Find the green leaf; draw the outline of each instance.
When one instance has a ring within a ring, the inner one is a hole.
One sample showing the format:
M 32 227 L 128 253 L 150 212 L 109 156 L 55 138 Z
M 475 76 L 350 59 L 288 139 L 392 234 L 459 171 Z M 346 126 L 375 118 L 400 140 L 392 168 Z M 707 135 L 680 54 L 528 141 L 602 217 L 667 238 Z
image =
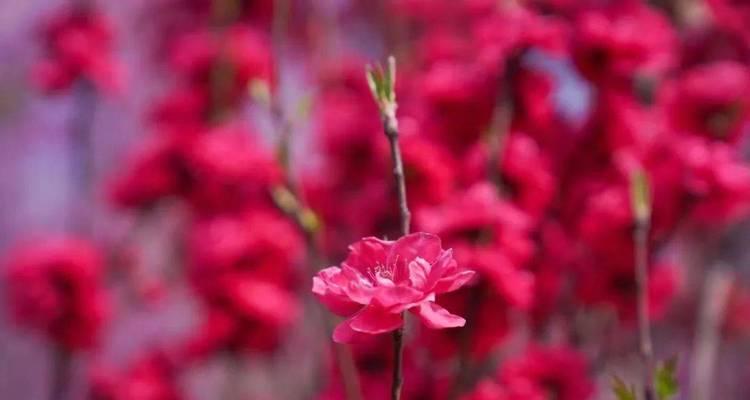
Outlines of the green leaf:
M 651 192 L 648 177 L 643 169 L 639 169 L 631 174 L 630 180 L 631 204 L 634 217 L 639 221 L 646 222 L 650 219 L 651 211 Z
M 637 400 L 635 392 L 635 387 L 632 385 L 627 385 L 623 380 L 616 376 L 613 376 L 612 389 L 618 400 Z
M 654 374 L 654 384 L 656 393 L 658 400 L 668 400 L 674 397 L 679 392 L 679 384 L 676 377 L 677 358 L 671 358 L 658 366 Z
M 391 55 L 388 59 L 387 71 L 379 64 L 374 66 L 368 65 L 366 68 L 366 78 L 371 92 L 382 113 L 383 112 L 390 111 L 395 111 L 395 89 L 396 67 L 395 58 Z

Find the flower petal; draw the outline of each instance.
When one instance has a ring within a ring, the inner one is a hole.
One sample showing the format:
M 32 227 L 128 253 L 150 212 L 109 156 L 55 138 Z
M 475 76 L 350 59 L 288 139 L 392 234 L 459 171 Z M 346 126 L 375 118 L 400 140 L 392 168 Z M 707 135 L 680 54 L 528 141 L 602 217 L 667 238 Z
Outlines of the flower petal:
M 392 247 L 394 242 L 382 240 L 374 237 L 367 237 L 349 246 L 349 253 L 346 259 L 341 266 L 347 266 L 352 268 L 367 276 L 369 272 L 377 265 L 386 265 L 387 257 Z
M 434 302 L 425 302 L 420 305 L 419 309 L 415 312 L 426 326 L 433 329 L 461 327 L 465 325 L 465 319 L 459 316 L 452 314 L 447 310 Z
M 351 329 L 358 332 L 372 334 L 378 334 L 394 330 L 403 325 L 403 319 L 401 315 L 388 312 L 380 307 L 368 306 L 361 311 L 349 320 Z
M 321 270 L 313 279 L 313 284 L 312 291 L 315 295 L 331 312 L 344 317 L 348 317 L 352 315 L 362 308 L 362 304 L 359 304 L 350 298 L 346 289 L 348 283 L 345 276 L 343 276 L 342 271 L 337 267 L 331 267 Z
M 476 276 L 476 271 L 466 270 L 453 275 L 439 279 L 433 289 L 435 293 L 445 293 L 455 291 L 463 286 Z
M 424 288 L 427 283 L 432 267 L 426 260 L 418 256 L 415 260 L 408 264 L 409 281 L 413 287 L 418 288 Z
M 400 312 L 413 306 L 415 302 L 421 301 L 425 296 L 423 292 L 411 287 L 400 285 L 398 286 L 382 286 L 378 287 L 373 298 L 373 304 L 392 313 Z
M 407 267 L 412 261 L 418 257 L 425 259 L 429 264 L 433 264 L 442 252 L 441 241 L 438 236 L 431 234 L 422 232 L 418 232 L 403 237 L 397 240 L 393 245 L 388 256 L 386 265 L 394 266 L 394 281 L 398 283 L 403 280 L 408 279 Z
M 345 320 L 338 324 L 334 330 L 332 337 L 335 343 L 349 343 L 353 341 L 357 334 L 355 331 L 353 331 L 350 325 L 351 320 Z

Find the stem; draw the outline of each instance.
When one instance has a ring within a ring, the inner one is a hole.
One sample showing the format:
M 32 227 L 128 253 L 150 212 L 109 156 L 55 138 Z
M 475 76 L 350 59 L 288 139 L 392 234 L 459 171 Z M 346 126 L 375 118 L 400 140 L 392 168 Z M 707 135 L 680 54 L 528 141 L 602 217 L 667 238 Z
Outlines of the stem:
M 636 280 L 637 288 L 637 310 L 639 326 L 639 334 L 640 350 L 643 361 L 645 365 L 644 372 L 644 396 L 645 400 L 651 400 L 655 399 L 654 394 L 653 377 L 654 361 L 652 340 L 651 335 L 650 320 L 648 314 L 649 297 L 648 292 L 648 254 L 647 243 L 649 227 L 649 223 L 647 219 L 636 220 L 636 225 L 634 231 Z
M 397 195 L 400 214 L 401 233 L 405 236 L 409 234 L 411 215 L 408 206 L 405 179 L 403 168 L 403 163 L 400 148 L 398 142 L 398 123 L 395 114 L 395 104 L 382 113 L 384 128 L 385 133 L 389 141 L 391 155 L 393 163 L 393 174 L 397 189 Z M 403 349 L 403 338 L 406 321 L 406 315 L 402 313 L 402 325 L 393 333 L 394 343 L 394 364 L 391 395 L 391 400 L 399 400 L 403 381 L 402 367 Z
M 93 139 L 92 135 L 93 119 L 96 107 L 96 93 L 92 83 L 82 78 L 76 85 L 74 92 L 75 110 L 72 118 L 69 123 L 69 137 L 71 168 L 73 187 L 71 201 L 74 211 L 70 213 L 68 224 L 70 230 L 86 235 L 90 233 L 92 223 L 91 212 L 91 185 L 93 177 Z
M 720 266 L 709 271 L 704 288 L 694 346 L 694 357 L 690 383 L 690 400 L 708 400 L 711 396 L 711 384 L 717 356 L 718 348 L 721 341 L 721 327 L 730 293 L 732 277 L 730 273 Z
M 394 343 L 394 364 L 392 380 L 391 395 L 391 400 L 400 400 L 403 381 L 402 365 L 403 351 L 403 343 L 404 325 L 403 325 L 395 331 L 393 335 Z
M 53 350 L 53 372 L 51 390 L 49 398 L 52 400 L 62 400 L 67 397 L 68 385 L 71 378 L 71 355 L 67 350 L 57 346 Z
M 393 174 L 397 189 L 397 193 L 398 205 L 400 213 L 400 222 L 402 235 L 408 235 L 410 231 L 410 226 L 411 214 L 408 206 L 406 188 L 402 157 L 398 141 L 399 132 L 398 131 L 398 123 L 394 112 L 387 112 L 383 114 L 383 120 L 385 133 L 389 141 L 391 156 L 393 163 Z
M 225 381 L 222 390 L 222 400 L 239 400 L 243 399 L 243 392 L 241 383 L 242 381 L 242 368 L 241 361 L 236 354 L 227 353 L 224 358 L 225 376 Z

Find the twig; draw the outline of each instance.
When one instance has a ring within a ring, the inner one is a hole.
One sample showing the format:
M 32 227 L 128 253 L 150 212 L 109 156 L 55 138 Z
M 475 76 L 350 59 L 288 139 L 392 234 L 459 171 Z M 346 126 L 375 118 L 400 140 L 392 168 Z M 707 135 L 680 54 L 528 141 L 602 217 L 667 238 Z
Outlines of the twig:
M 308 265 L 312 267 L 308 270 L 312 276 L 316 271 L 315 266 L 329 265 L 320 249 L 319 239 L 320 223 L 315 214 L 303 204 L 301 200 L 288 188 L 284 186 L 280 186 L 272 190 L 272 195 L 275 205 L 290 218 L 304 235 L 306 245 Z M 334 344 L 334 348 L 347 400 L 363 400 L 359 378 L 353 356 L 348 347 L 342 344 Z M 329 314 L 323 314 L 322 321 L 326 332 L 330 335 L 335 324 Z
M 385 134 L 388 139 L 393 166 L 393 174 L 397 190 L 398 205 L 400 216 L 401 233 L 405 236 L 409 234 L 411 215 L 408 206 L 405 180 L 402 157 L 398 141 L 399 134 L 396 113 L 397 106 L 395 94 L 396 63 L 394 57 L 390 56 L 388 60 L 388 67 L 385 72 L 380 66 L 375 69 L 369 68 L 366 76 L 373 96 L 379 107 Z M 405 314 L 401 313 L 402 325 L 393 333 L 394 351 L 394 363 L 391 396 L 391 400 L 399 400 L 403 383 L 402 365 L 403 351 L 403 338 L 406 321 Z
M 631 203 L 634 225 L 633 233 L 635 273 L 637 289 L 637 309 L 640 351 L 644 364 L 644 380 L 643 384 L 645 400 L 655 400 L 654 380 L 654 360 L 650 321 L 648 313 L 649 304 L 648 249 L 648 238 L 651 215 L 651 196 L 649 182 L 645 171 L 639 169 L 632 174 L 630 183 Z
M 93 139 L 92 135 L 93 121 L 97 103 L 97 97 L 95 89 L 92 83 L 84 78 L 76 83 L 73 94 L 75 103 L 73 115 L 69 123 L 69 137 L 71 168 L 72 178 L 74 186 L 71 201 L 75 211 L 70 213 L 68 224 L 70 230 L 84 235 L 89 234 L 92 228 L 91 207 L 91 185 L 94 174 L 93 169 L 94 165 L 93 158 Z
M 713 378 L 713 373 L 717 357 L 718 348 L 721 340 L 721 327 L 731 287 L 731 274 L 724 268 L 720 266 L 709 271 L 704 288 L 703 293 L 694 345 L 694 358 L 692 364 L 690 384 L 690 400 L 707 400 L 711 398 L 711 385 Z
M 242 400 L 244 395 L 242 385 L 242 370 L 241 359 L 235 354 L 227 352 L 224 358 L 225 381 L 222 389 L 223 391 L 221 400 Z
M 646 400 L 654 400 L 654 394 L 653 377 L 654 365 L 653 347 L 651 335 L 650 321 L 648 313 L 649 296 L 648 291 L 649 282 L 648 273 L 648 266 L 647 241 L 649 226 L 648 221 L 637 221 L 634 231 L 637 296 L 637 310 L 639 325 L 639 333 L 640 351 L 645 365 L 644 372 L 644 396 Z
M 277 94 L 271 93 L 269 87 L 270 100 L 268 104 L 274 127 L 279 140 L 277 150 L 277 157 L 282 167 L 284 176 L 284 184 L 272 189 L 272 197 L 276 206 L 293 222 L 304 236 L 310 275 L 310 280 L 316 271 L 316 266 L 327 265 L 320 247 L 320 241 L 319 237 L 321 224 L 317 216 L 305 203 L 299 194 L 291 172 L 291 146 L 293 125 L 285 113 L 281 99 Z M 333 344 L 347 400 L 362 400 L 363 398 L 355 361 L 349 348 L 342 344 Z M 275 0 L 272 33 L 273 46 L 277 54 L 274 65 L 279 86 L 282 78 L 280 66 L 280 53 L 284 45 L 290 7 L 289 0 Z M 334 322 L 328 314 L 324 314 L 322 319 L 325 331 L 330 335 L 333 329 Z
M 52 371 L 53 375 L 50 396 L 50 400 L 63 400 L 67 398 L 69 382 L 71 378 L 71 354 L 65 349 L 56 344 L 54 349 Z
M 504 193 L 504 188 L 502 178 L 501 164 L 505 150 L 505 144 L 510 133 L 510 131 L 514 107 L 512 88 L 512 84 L 518 70 L 521 56 L 517 55 L 507 60 L 505 64 L 505 72 L 501 80 L 499 79 L 494 108 L 490 125 L 487 131 L 488 151 L 487 171 L 489 180 L 496 185 L 499 192 Z

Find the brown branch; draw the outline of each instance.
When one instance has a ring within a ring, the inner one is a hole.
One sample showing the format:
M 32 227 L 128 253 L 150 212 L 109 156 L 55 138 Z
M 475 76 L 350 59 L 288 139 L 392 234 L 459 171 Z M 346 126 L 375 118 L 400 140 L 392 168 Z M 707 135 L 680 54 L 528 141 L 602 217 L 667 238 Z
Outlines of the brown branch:
M 388 139 L 393 167 L 393 175 L 397 191 L 398 208 L 400 213 L 400 223 L 402 236 L 408 235 L 410 231 L 411 214 L 408 205 L 402 156 L 398 141 L 399 133 L 396 115 L 397 105 L 395 91 L 396 67 L 395 58 L 390 55 L 386 71 L 380 65 L 376 69 L 368 68 L 366 76 L 373 96 L 379 108 L 385 134 Z M 403 339 L 406 320 L 406 315 L 401 313 L 402 325 L 393 333 L 394 353 L 394 363 L 391 396 L 391 400 L 399 400 L 403 383 L 402 362 L 403 356 Z
M 68 225 L 70 230 L 85 235 L 90 234 L 92 229 L 92 191 L 91 187 L 94 175 L 93 140 L 92 133 L 94 116 L 97 104 L 97 94 L 92 82 L 81 78 L 75 85 L 73 95 L 75 103 L 72 117 L 69 123 L 68 131 L 70 151 L 71 169 L 73 185 L 71 200 L 73 211 L 69 215 Z
M 655 395 L 653 381 L 654 362 L 653 347 L 651 335 L 650 319 L 648 313 L 649 298 L 648 289 L 649 284 L 648 271 L 648 249 L 647 245 L 649 226 L 648 219 L 637 219 L 633 235 L 635 248 L 635 267 L 637 290 L 637 309 L 639 333 L 639 340 L 641 356 L 645 365 L 644 372 L 644 396 L 645 400 L 655 400 Z
M 718 349 L 721 339 L 721 327 L 724 317 L 731 287 L 732 276 L 725 268 L 717 267 L 708 272 L 703 291 L 698 323 L 693 350 L 694 358 L 692 364 L 690 384 L 690 400 L 707 400 L 711 398 L 711 386 Z
M 389 141 L 391 156 L 393 164 L 393 174 L 396 185 L 397 191 L 398 206 L 400 214 L 400 225 L 402 235 L 408 235 L 410 231 L 410 226 L 411 214 L 408 206 L 405 179 L 402 157 L 398 140 L 399 134 L 397 120 L 395 116 L 395 108 L 393 112 L 383 113 L 383 121 L 385 133 Z
M 67 350 L 58 345 L 55 345 L 52 363 L 53 372 L 51 390 L 49 396 L 50 400 L 65 400 L 68 396 L 68 389 L 71 378 L 71 366 L 72 360 L 71 353 Z

